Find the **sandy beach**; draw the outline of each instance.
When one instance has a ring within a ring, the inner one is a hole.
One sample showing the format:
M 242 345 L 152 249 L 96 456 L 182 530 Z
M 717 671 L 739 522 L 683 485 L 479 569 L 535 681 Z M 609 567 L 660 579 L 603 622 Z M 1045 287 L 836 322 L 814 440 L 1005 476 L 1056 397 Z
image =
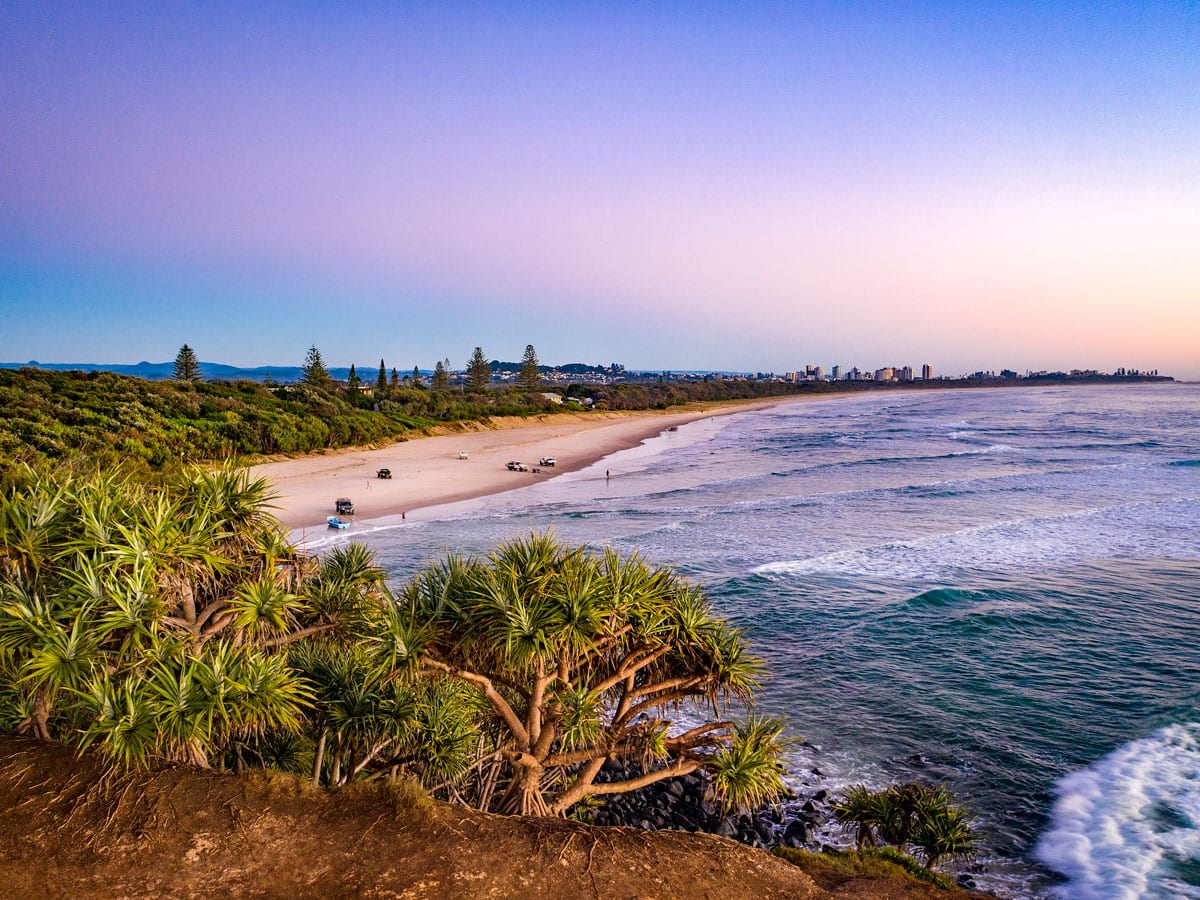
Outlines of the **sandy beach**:
M 263 464 L 253 468 L 254 475 L 268 478 L 275 487 L 278 518 L 288 527 L 299 530 L 326 528 L 326 518 L 334 513 L 335 498 L 350 497 L 356 509 L 355 521 L 416 513 L 425 508 L 517 489 L 541 480 L 588 466 L 615 452 L 632 447 L 671 428 L 701 419 L 814 398 L 789 397 L 715 405 L 676 412 L 600 412 L 495 420 L 486 428 L 418 438 L 377 449 L 354 449 Z M 514 460 L 526 463 L 529 472 L 509 471 L 505 463 Z M 548 468 L 537 465 L 542 457 L 557 457 L 556 467 Z M 390 468 L 392 479 L 377 479 L 377 469 Z

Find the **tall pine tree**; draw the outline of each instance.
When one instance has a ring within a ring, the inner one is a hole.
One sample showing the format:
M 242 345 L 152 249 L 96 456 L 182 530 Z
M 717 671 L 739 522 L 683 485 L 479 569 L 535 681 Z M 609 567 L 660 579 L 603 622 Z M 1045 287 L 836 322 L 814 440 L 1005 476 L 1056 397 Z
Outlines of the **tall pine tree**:
M 193 382 L 201 380 L 201 375 L 197 358 L 193 350 L 185 343 L 180 349 L 174 361 L 173 378 L 180 381 Z
M 540 383 L 539 364 L 534 348 L 531 344 L 526 346 L 522 363 L 518 372 L 517 381 L 518 388 L 531 391 L 538 389 Z
M 481 348 L 477 346 L 467 364 L 467 380 L 469 389 L 474 392 L 483 392 L 491 380 L 491 368 Z
M 432 379 L 432 388 L 436 391 L 444 391 L 448 389 L 449 383 L 449 374 L 446 366 L 440 359 L 436 364 Z
M 384 361 L 381 357 L 376 384 L 376 391 L 378 396 L 382 396 L 387 392 L 388 386 L 387 372 L 385 366 Z
M 325 367 L 319 350 L 314 344 L 308 349 L 302 371 L 302 382 L 313 387 L 327 387 L 330 381 L 329 373 Z

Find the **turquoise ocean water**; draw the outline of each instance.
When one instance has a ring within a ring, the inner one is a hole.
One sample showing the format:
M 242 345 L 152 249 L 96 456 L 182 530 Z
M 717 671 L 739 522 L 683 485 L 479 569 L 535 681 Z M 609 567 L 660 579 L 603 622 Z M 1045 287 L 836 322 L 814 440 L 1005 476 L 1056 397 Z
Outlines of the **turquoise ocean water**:
M 745 626 L 772 673 L 761 706 L 787 716 L 799 744 L 791 763 L 796 786 L 835 788 L 858 780 L 877 785 L 914 777 L 945 784 L 973 813 L 985 847 L 974 875 L 981 887 L 1008 896 L 1200 898 L 1200 385 L 1035 388 L 894 393 L 795 403 L 693 423 L 588 468 L 492 499 L 445 508 L 425 522 L 358 524 L 348 538 L 368 541 L 397 579 L 448 548 L 484 552 L 512 534 L 552 526 L 565 541 L 632 550 L 677 567 L 705 586 L 721 612 Z

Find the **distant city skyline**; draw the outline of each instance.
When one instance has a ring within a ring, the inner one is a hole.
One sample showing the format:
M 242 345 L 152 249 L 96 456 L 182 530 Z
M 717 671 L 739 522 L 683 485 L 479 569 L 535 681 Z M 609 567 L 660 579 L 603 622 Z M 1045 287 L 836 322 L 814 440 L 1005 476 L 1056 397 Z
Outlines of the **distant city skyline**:
M 312 7 L 257 3 L 214 8 L 116 2 L 99 7 L 14 2 L 0 10 L 0 360 L 110 363 L 168 359 L 186 341 L 205 359 L 245 366 L 297 363 L 315 342 L 332 366 L 386 358 L 430 368 L 442 357 L 461 367 L 476 344 L 491 358 L 517 360 L 528 342 L 553 361 L 623 362 L 630 368 L 793 372 L 817 359 L 826 367 L 925 365 L 946 374 L 1005 369 L 1149 369 L 1200 380 L 1200 151 L 1200 12 L 1180 3 L 818 6 L 775 3 L 732 4 Z

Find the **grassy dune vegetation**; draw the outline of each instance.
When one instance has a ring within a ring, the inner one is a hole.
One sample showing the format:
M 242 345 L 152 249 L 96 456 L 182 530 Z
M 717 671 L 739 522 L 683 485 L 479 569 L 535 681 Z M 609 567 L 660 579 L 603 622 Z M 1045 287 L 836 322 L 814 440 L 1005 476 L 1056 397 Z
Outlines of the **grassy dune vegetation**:
M 39 469 L 58 460 L 85 459 L 89 468 L 150 472 L 173 468 L 183 463 L 275 454 L 299 454 L 333 448 L 364 445 L 405 437 L 442 423 L 478 420 L 500 415 L 539 415 L 563 409 L 537 392 L 492 388 L 476 393 L 403 384 L 369 396 L 341 385 L 268 385 L 250 381 L 232 382 L 149 381 L 110 373 L 57 372 L 25 369 L 0 371 L 0 474 L 23 461 Z M 791 393 L 788 385 L 715 382 L 687 384 L 626 384 L 569 389 L 566 407 L 581 410 L 570 398 L 589 396 L 601 409 L 659 409 L 700 400 L 723 400 Z

